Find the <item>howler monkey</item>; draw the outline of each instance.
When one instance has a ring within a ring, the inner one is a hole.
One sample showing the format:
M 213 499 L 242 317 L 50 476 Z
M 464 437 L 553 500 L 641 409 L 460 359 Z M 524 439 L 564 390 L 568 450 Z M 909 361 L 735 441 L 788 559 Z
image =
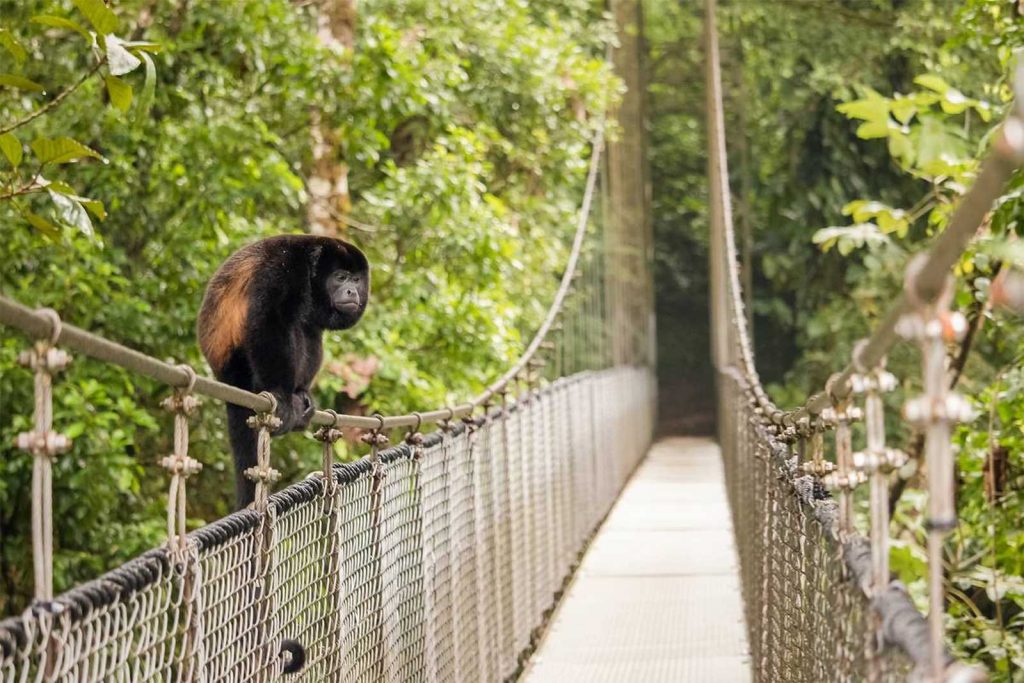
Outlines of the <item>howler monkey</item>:
M 355 325 L 364 312 L 369 296 L 370 279 L 368 261 L 358 248 L 339 239 L 308 235 L 283 235 L 262 240 L 238 250 L 223 263 L 208 284 L 198 320 L 198 336 L 201 349 L 218 380 L 252 392 L 270 391 L 277 399 L 277 415 L 283 422 L 275 434 L 305 429 L 315 410 L 309 392 L 311 383 L 322 362 L 322 334 L 325 329 L 346 329 Z M 254 500 L 255 486 L 245 475 L 245 469 L 256 465 L 256 433 L 246 424 L 252 410 L 228 403 L 227 412 L 229 435 L 235 463 L 237 507 L 242 508 Z

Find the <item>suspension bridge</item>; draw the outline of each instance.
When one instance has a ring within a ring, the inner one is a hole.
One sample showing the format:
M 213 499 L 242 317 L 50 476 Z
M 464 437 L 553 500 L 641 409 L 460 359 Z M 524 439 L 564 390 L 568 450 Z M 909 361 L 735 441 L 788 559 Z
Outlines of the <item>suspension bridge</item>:
M 777 408 L 759 383 L 743 306 L 731 213 L 713 0 L 706 21 L 712 357 L 718 380 L 718 440 L 672 439 L 651 446 L 655 403 L 648 254 L 623 248 L 627 236 L 603 230 L 591 214 L 604 140 L 597 137 L 571 254 L 546 318 L 520 360 L 476 398 L 428 412 L 368 417 L 319 411 L 312 422 L 322 447 L 322 468 L 304 480 L 270 490 L 277 477 L 271 440 L 261 438 L 255 506 L 187 533 L 187 481 L 202 469 L 188 453 L 189 417 L 199 395 L 247 406 L 260 415 L 272 409 L 269 401 L 81 330 L 48 310 L 34 310 L 0 296 L 0 322 L 33 340 L 20 360 L 35 376 L 34 426 L 17 440 L 33 460 L 32 505 L 35 601 L 26 612 L 0 621 L 0 681 L 475 681 L 508 680 L 781 681 L 986 680 L 986 672 L 955 661 L 944 646 L 942 544 L 955 519 L 950 428 L 967 410 L 944 382 L 944 343 L 961 328 L 947 296 L 950 270 L 1024 155 L 1024 118 L 1011 111 L 973 188 L 965 195 L 949 228 L 907 269 L 906 286 L 889 313 L 823 390 L 792 411 Z M 52 460 L 71 446 L 51 405 L 70 353 L 126 368 L 172 387 L 166 406 L 174 415 L 174 453 L 163 460 L 169 476 L 167 543 L 86 584 L 53 594 Z M 929 530 L 929 606 L 925 617 L 888 569 L 888 488 L 905 455 L 886 446 L 882 394 L 896 386 L 884 369 L 884 357 L 897 342 L 921 345 L 924 395 L 908 398 L 905 413 L 925 435 Z M 333 446 L 345 429 L 361 430 L 371 453 L 354 463 L 335 463 Z M 870 488 L 870 524 L 858 525 L 851 496 L 859 485 Z M 864 419 L 868 442 L 855 453 L 850 424 Z

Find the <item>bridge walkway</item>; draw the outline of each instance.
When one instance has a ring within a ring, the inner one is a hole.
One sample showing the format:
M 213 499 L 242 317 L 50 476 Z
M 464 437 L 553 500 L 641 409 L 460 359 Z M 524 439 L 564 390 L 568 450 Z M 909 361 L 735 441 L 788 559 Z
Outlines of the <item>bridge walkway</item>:
M 735 549 L 719 451 L 711 439 L 670 438 L 656 444 L 631 479 L 585 555 L 583 562 L 522 679 L 528 683 L 562 683 L 580 681 L 591 683 L 660 682 L 749 682 L 750 674 Z

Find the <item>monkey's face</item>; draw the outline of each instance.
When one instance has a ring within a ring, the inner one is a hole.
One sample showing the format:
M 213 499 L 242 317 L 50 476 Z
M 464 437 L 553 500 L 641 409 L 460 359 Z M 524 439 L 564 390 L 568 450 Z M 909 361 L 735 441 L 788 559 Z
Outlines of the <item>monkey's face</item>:
M 356 324 L 361 317 L 368 303 L 369 291 L 369 273 L 367 269 L 355 270 L 350 270 L 343 267 L 338 267 L 330 273 L 326 280 L 326 284 L 328 299 L 334 312 L 333 317 L 335 324 L 331 326 L 340 329 L 349 328 Z

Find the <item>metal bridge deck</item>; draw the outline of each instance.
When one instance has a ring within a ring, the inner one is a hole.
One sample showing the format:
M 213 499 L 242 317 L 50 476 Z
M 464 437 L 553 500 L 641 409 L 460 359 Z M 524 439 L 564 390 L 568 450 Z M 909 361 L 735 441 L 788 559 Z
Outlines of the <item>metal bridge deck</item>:
M 521 680 L 527 683 L 606 682 L 749 682 L 750 674 L 733 538 L 718 447 L 708 439 L 672 438 L 656 444 L 627 486 L 587 552 L 571 586 L 552 619 L 551 624 Z

